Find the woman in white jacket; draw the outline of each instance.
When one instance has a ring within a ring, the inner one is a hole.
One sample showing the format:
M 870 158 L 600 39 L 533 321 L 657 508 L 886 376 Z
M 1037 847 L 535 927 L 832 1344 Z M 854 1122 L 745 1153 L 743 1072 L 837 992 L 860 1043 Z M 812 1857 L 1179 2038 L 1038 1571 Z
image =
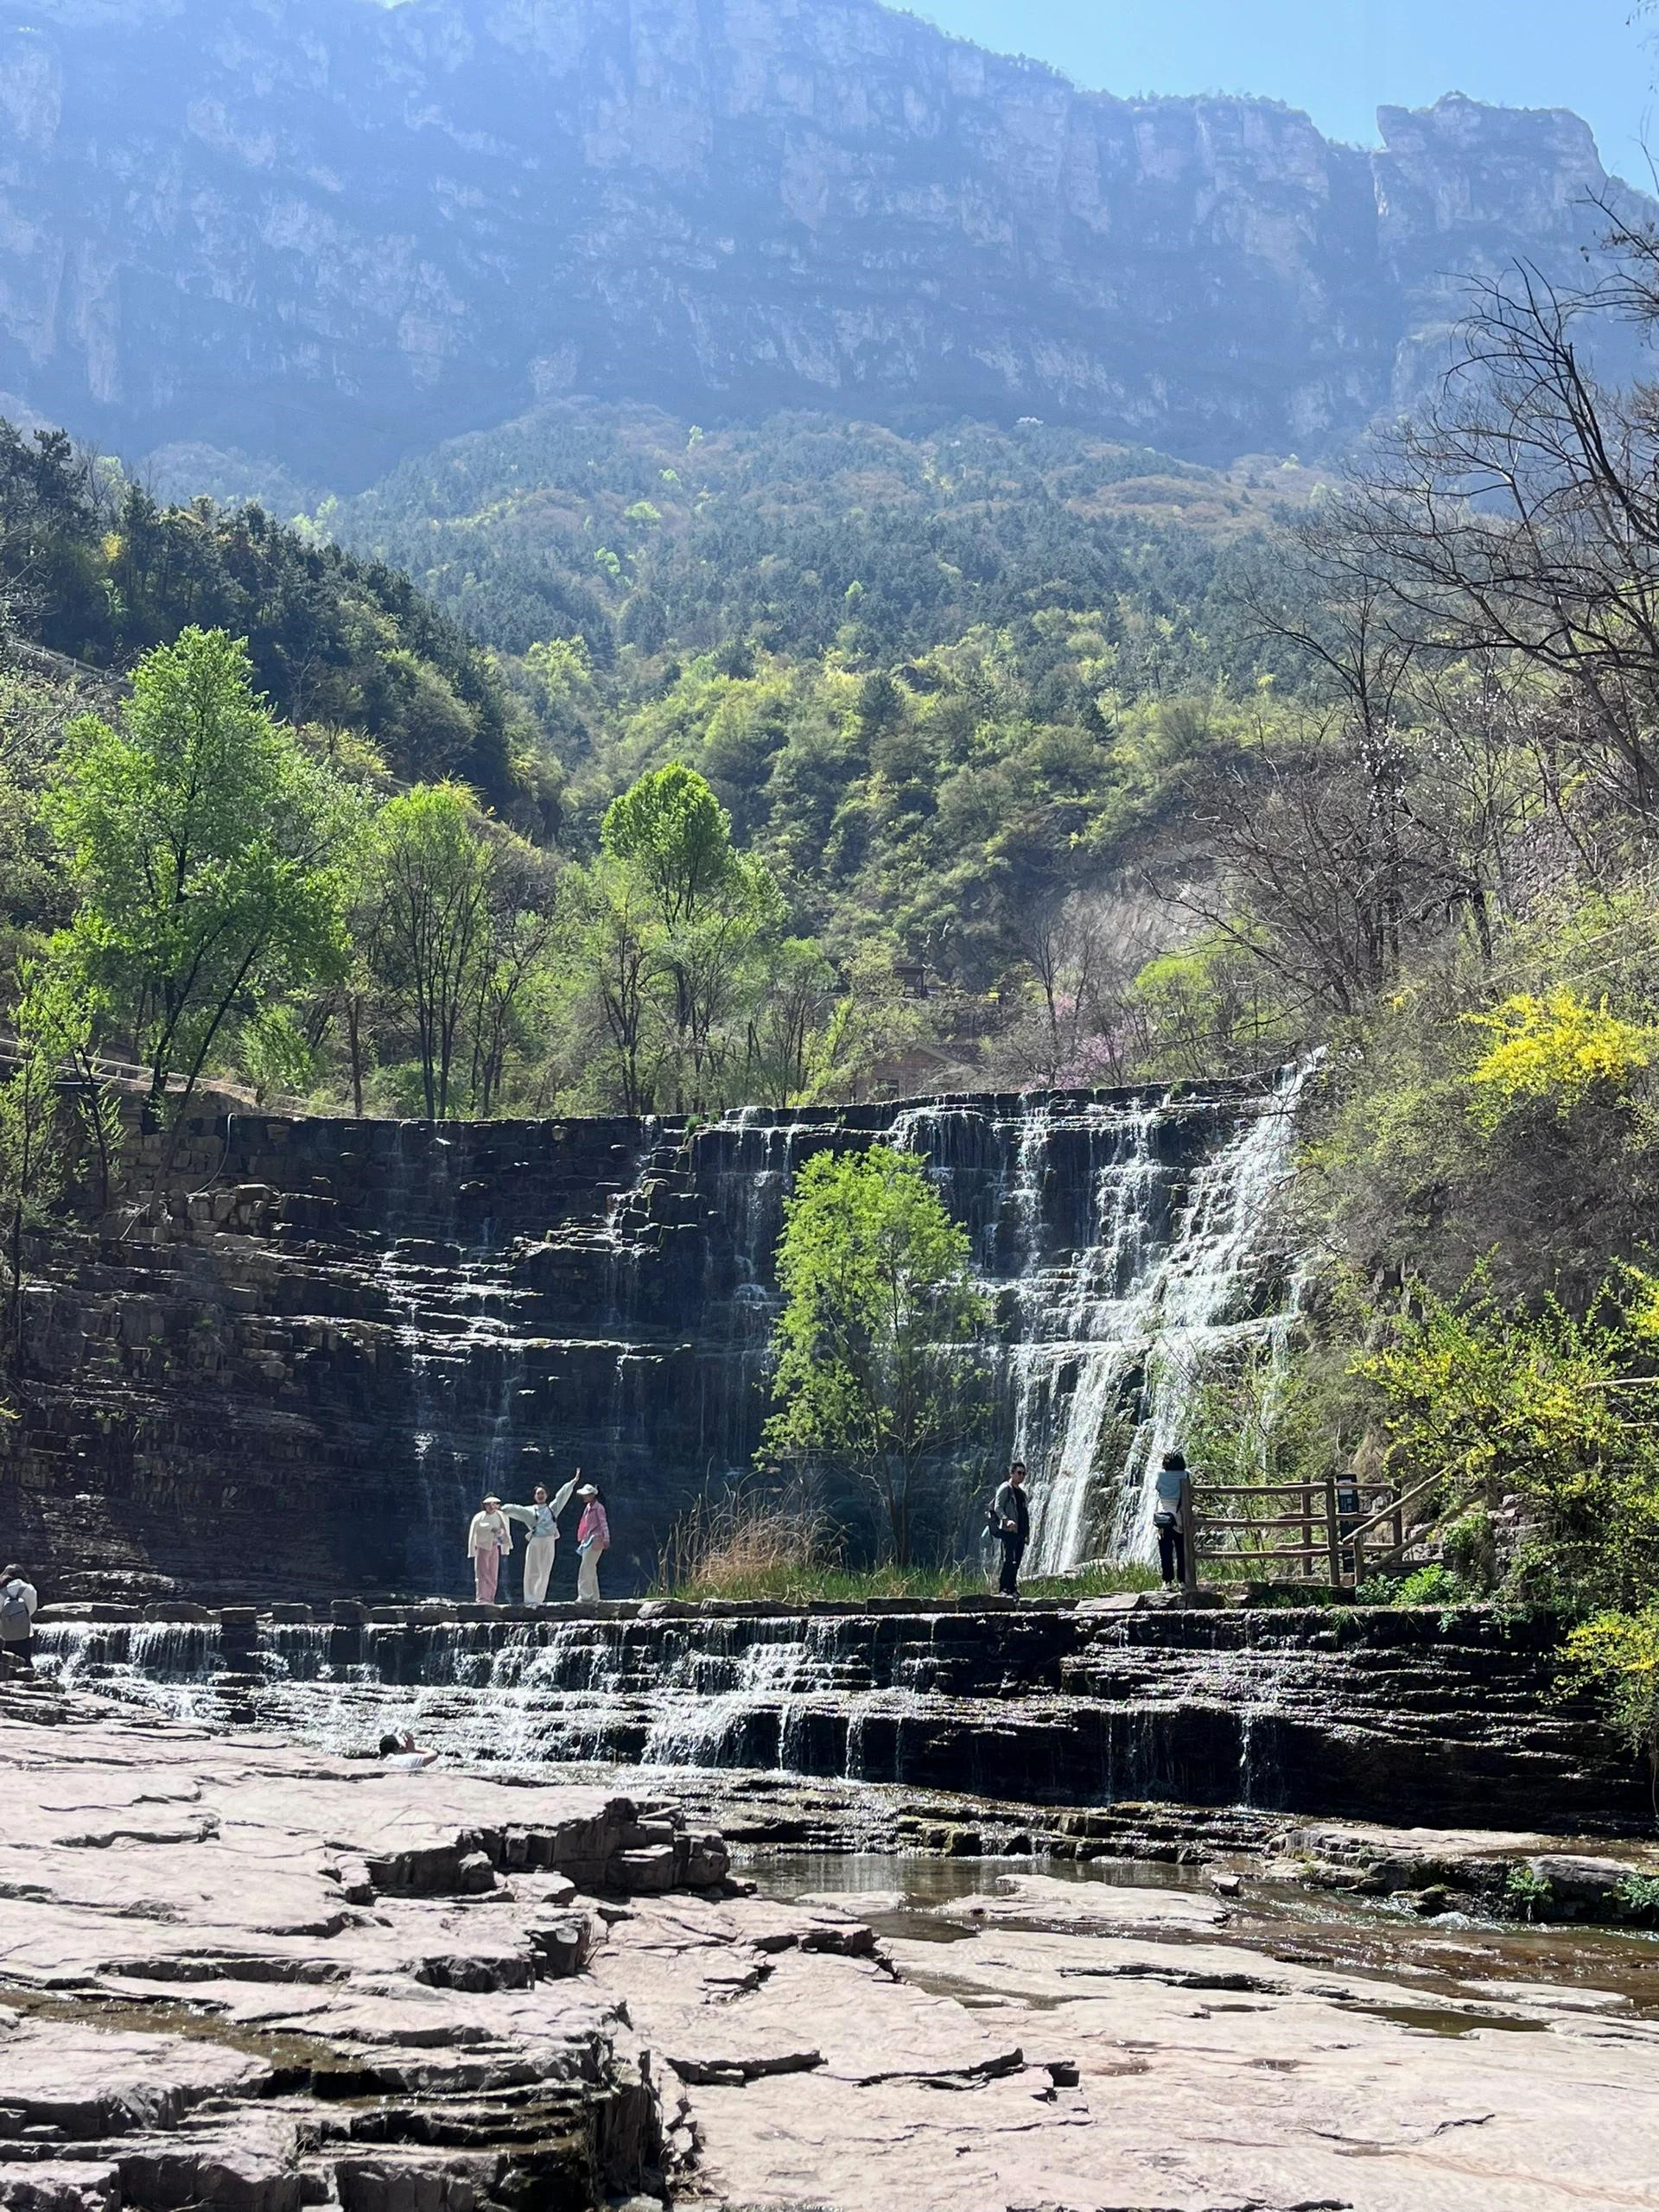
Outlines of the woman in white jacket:
M 501 1500 L 493 1495 L 485 1497 L 481 1508 L 470 1522 L 467 1550 L 474 1572 L 476 1602 L 487 1605 L 495 1603 L 501 1558 L 512 1551 L 511 1525 L 501 1510 Z
M 502 1513 L 527 1529 L 524 1570 L 524 1603 L 531 1607 L 543 1605 L 556 1556 L 557 1540 L 557 1519 L 568 1504 L 581 1478 L 580 1469 L 550 1503 L 546 1487 L 537 1485 L 531 1506 L 505 1504 Z

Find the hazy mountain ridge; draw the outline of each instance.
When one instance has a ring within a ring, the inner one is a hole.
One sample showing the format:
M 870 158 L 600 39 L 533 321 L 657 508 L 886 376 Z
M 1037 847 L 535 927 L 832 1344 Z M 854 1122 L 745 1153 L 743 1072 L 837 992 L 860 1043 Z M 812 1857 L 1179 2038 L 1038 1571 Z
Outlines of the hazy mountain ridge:
M 130 454 L 189 438 L 280 463 L 307 481 L 359 485 L 402 455 L 543 399 L 579 391 L 729 415 L 804 404 L 890 417 L 921 410 L 1069 419 L 1193 454 L 1325 446 L 1418 388 L 1456 311 L 1457 275 L 1526 253 L 1547 270 L 1576 270 L 1605 181 L 1587 127 L 1561 111 L 1506 112 L 1452 99 L 1421 114 L 1385 110 L 1380 153 L 1334 146 L 1293 110 L 1243 99 L 1126 100 L 1079 91 L 1040 66 L 988 54 L 864 0 L 36 0 L 0 6 L 0 387 Z

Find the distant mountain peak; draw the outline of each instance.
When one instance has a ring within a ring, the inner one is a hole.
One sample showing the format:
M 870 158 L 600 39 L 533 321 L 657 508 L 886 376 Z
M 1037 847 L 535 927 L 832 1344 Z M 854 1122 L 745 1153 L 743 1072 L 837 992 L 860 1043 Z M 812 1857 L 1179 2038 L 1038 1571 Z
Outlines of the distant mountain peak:
M 304 480 L 359 484 L 404 454 L 560 393 L 639 399 L 718 416 L 804 404 L 901 420 L 955 413 L 1077 422 L 1195 455 L 1332 446 L 1421 386 L 1458 310 L 1457 272 L 1488 273 L 1514 255 L 1574 271 L 1601 220 L 1590 196 L 1611 188 L 1586 126 L 1564 111 L 1497 110 L 1452 93 L 1427 111 L 1381 110 L 1377 150 L 1332 145 L 1298 110 L 1248 99 L 1135 99 L 1078 90 L 1047 67 L 988 53 L 868 0 L 0 0 L 0 387 L 125 452 L 200 439 L 281 465 Z

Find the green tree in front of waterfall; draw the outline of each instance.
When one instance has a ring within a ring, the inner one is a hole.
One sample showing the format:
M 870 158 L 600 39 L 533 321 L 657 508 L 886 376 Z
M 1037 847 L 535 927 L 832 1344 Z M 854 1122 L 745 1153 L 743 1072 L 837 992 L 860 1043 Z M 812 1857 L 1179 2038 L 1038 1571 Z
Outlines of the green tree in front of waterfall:
M 141 662 L 117 726 L 89 715 L 71 724 L 46 802 L 46 817 L 66 850 L 79 897 L 73 921 L 54 945 L 54 962 L 118 1040 L 128 1043 L 149 1071 L 146 1126 L 159 1128 L 171 1077 L 182 1072 L 186 1103 L 213 1055 L 227 1052 L 240 1033 L 279 1013 L 290 993 L 340 973 L 347 956 L 342 913 L 343 864 L 358 818 L 349 793 L 278 724 L 254 690 L 247 646 L 221 631 L 189 630 Z
M 817 1154 L 804 1166 L 786 1206 L 776 1270 L 785 1303 L 775 1332 L 774 1414 L 766 1426 L 763 1450 L 772 1457 L 851 1478 L 873 1494 L 884 1520 L 887 1548 L 896 1566 L 910 1567 L 924 1491 L 931 1478 L 941 1481 L 982 1429 L 983 1369 L 974 1347 L 989 1306 L 971 1280 L 969 1236 L 950 1217 L 919 1159 L 880 1145 L 861 1153 Z

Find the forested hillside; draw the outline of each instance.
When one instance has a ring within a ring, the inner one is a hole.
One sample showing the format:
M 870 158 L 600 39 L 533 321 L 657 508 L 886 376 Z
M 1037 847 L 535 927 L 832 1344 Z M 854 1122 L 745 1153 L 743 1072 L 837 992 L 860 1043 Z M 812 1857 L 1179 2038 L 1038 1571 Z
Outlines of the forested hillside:
M 1306 671 L 1260 611 L 1276 529 L 1320 493 L 1321 479 L 1287 462 L 1245 463 L 1224 474 L 1034 422 L 1008 434 L 968 423 L 925 437 L 805 415 L 709 433 L 651 410 L 556 406 L 451 446 L 315 520 L 368 554 L 405 564 L 424 590 L 492 639 L 562 768 L 566 846 L 591 855 L 606 806 L 642 772 L 678 761 L 706 778 L 743 845 L 767 864 L 795 931 L 815 939 L 842 976 L 910 978 L 899 1030 L 926 1055 L 906 1064 L 963 1080 L 1125 1077 L 1145 1056 L 1158 998 L 1185 993 L 1179 972 L 1133 989 L 1152 957 L 1193 936 L 1184 889 L 1211 866 L 1180 791 L 1182 765 L 1246 743 L 1274 702 L 1263 683 L 1296 688 Z M 1244 990 L 1235 1037 L 1199 1049 L 1253 1061 L 1272 1049 Z M 1166 1039 L 1169 1055 L 1192 1058 L 1182 1010 Z
M 1109 611 L 1122 596 L 1197 630 L 1237 664 L 1238 612 L 1224 589 L 1224 551 L 1319 480 L 1285 461 L 1243 461 L 1224 474 L 1036 421 L 1005 432 L 973 421 L 917 435 L 826 415 L 786 414 L 715 430 L 652 410 L 570 403 L 547 406 L 407 463 L 356 499 L 330 503 L 318 519 L 347 544 L 398 565 L 482 639 L 513 653 L 550 634 L 580 631 L 595 662 L 609 668 L 622 648 L 687 655 L 741 639 L 802 657 L 839 645 L 864 659 L 889 658 L 951 641 L 976 625 L 1016 622 L 1052 607 Z
M 1338 481 L 1263 462 L 1218 475 L 1038 423 L 916 435 L 796 416 L 709 434 L 653 412 L 554 407 L 410 465 L 362 499 L 281 525 L 256 507 L 167 507 L 57 435 L 0 435 L 0 544 L 16 652 L 3 693 L 13 1078 L 0 1094 L 0 1142 L 15 1298 L 29 1233 L 73 1191 L 120 1177 L 100 1060 L 137 1061 L 156 1128 L 204 1082 L 370 1114 L 688 1112 L 943 1087 L 1199 1079 L 1320 1053 L 1294 1194 L 1303 1303 L 1278 1357 L 1223 1368 L 1193 1398 L 1193 1446 L 1213 1468 L 1306 1479 L 1395 1473 L 1433 1500 L 1435 1593 L 1497 1586 L 1586 1618 L 1582 1656 L 1624 1695 L 1659 1637 L 1659 1479 L 1649 1406 L 1659 1347 L 1659 943 L 1653 838 L 1659 791 L 1659 463 L 1651 391 L 1597 386 L 1576 346 L 1580 317 L 1617 303 L 1640 333 L 1659 328 L 1659 245 L 1639 232 L 1615 241 L 1583 302 L 1520 286 L 1490 296 L 1465 337 L 1468 370 Z
M 97 670 L 118 671 L 187 626 L 224 628 L 246 640 L 257 683 L 280 715 L 327 746 L 331 732 L 367 740 L 390 774 L 405 779 L 459 775 L 504 811 L 524 807 L 531 795 L 531 730 L 473 642 L 391 567 L 349 556 L 318 536 L 281 527 L 257 506 L 160 505 L 145 488 L 58 432 L 26 435 L 0 422 L 0 587 L 11 632 Z

